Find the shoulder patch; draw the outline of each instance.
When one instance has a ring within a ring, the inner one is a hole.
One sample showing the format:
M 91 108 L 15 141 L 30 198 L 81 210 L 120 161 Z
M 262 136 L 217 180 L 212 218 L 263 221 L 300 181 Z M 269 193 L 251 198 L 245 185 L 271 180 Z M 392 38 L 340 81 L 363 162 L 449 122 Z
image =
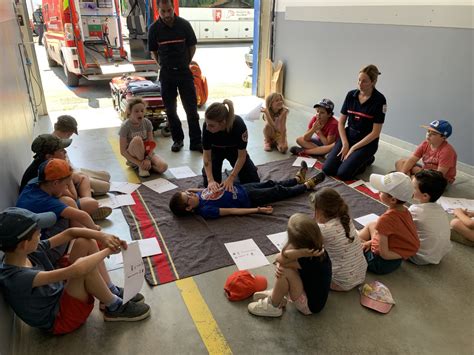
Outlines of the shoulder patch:
M 242 141 L 247 142 L 248 142 L 248 131 L 246 130 L 242 135 Z
M 387 104 L 386 104 L 384 105 L 383 105 L 382 109 L 383 113 L 386 113 L 387 111 Z

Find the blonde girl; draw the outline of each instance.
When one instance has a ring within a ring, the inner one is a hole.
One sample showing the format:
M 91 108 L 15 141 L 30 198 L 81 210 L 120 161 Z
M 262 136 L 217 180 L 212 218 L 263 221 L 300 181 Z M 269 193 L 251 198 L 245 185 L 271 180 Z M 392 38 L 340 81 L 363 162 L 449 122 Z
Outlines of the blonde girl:
M 262 108 L 263 118 L 266 122 L 263 130 L 264 138 L 264 151 L 271 151 L 275 146 L 279 152 L 285 154 L 288 149 L 286 126 L 286 122 L 288 113 L 288 108 L 284 106 L 284 100 L 282 95 L 278 93 L 272 93 L 266 97 L 266 107 Z
M 325 248 L 331 259 L 332 265 L 332 278 L 331 289 L 337 291 L 348 291 L 360 284 L 364 282 L 367 268 L 367 263 L 363 253 L 362 245 L 349 215 L 349 211 L 347 205 L 338 192 L 330 188 L 323 188 L 315 193 L 312 197 L 312 206 L 314 209 L 314 217 L 318 224 L 322 234 Z
M 282 315 L 287 295 L 301 313 L 307 315 L 320 312 L 326 304 L 331 282 L 331 262 L 323 247 L 323 239 L 317 223 L 310 217 L 304 214 L 298 213 L 291 216 L 288 223 L 288 241 L 276 259 L 276 277 L 274 289 L 255 293 L 253 302 L 248 305 L 249 312 L 257 316 L 278 317 Z
M 138 169 L 138 173 L 140 177 L 146 177 L 150 176 L 150 170 L 153 170 L 160 174 L 166 171 L 168 166 L 166 162 L 160 157 L 153 152 L 156 145 L 154 141 L 152 124 L 145 116 L 146 104 L 142 98 L 135 98 L 128 101 L 126 109 L 127 120 L 124 121 L 119 131 L 120 141 L 120 154 L 125 157 L 128 165 Z

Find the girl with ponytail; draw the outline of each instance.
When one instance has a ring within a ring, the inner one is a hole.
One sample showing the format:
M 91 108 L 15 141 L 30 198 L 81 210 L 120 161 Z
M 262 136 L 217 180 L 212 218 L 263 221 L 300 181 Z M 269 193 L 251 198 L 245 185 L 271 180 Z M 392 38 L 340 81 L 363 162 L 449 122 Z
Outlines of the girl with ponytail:
M 204 165 L 203 172 L 204 185 L 214 192 L 222 188 L 229 192 L 233 191 L 234 180 L 238 177 L 240 184 L 260 181 L 256 168 L 249 156 L 247 150 L 248 133 L 247 128 L 242 118 L 234 114 L 233 102 L 227 99 L 220 103 L 217 102 L 212 104 L 206 109 L 205 116 L 205 122 L 203 128 L 203 161 Z M 228 160 L 233 169 L 230 175 L 222 182 L 222 166 L 224 160 Z
M 364 256 L 362 245 L 358 237 L 357 232 L 350 218 L 348 206 L 339 194 L 334 190 L 330 188 L 323 188 L 315 193 L 312 197 L 312 206 L 314 209 L 314 217 L 318 224 L 322 234 L 324 242 L 324 246 L 332 262 L 332 278 L 331 289 L 337 291 L 348 291 L 360 284 L 364 282 L 367 268 L 367 263 Z

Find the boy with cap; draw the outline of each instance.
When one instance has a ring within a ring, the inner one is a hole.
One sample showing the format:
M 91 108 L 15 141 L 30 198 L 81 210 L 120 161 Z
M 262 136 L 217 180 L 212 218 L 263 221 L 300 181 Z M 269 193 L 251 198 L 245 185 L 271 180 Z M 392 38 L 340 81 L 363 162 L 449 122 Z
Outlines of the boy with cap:
M 368 270 L 377 274 L 387 274 L 397 269 L 401 264 L 403 260 L 415 255 L 419 248 L 420 244 L 414 221 L 409 211 L 403 204 L 412 198 L 413 194 L 413 187 L 410 178 L 406 175 L 400 172 L 395 172 L 385 175 L 371 174 L 370 179 L 370 184 L 380 191 L 380 199 L 384 204 L 388 205 L 388 210 L 375 221 L 368 224 L 359 232 L 359 237 L 362 241 L 368 265 Z
M 106 271 L 101 271 L 100 265 L 106 257 L 128 247 L 126 242 L 110 234 L 79 228 L 72 228 L 49 239 L 40 241 L 40 228 L 50 228 L 55 222 L 55 216 L 52 212 L 37 214 L 18 208 L 10 208 L 0 213 L 0 249 L 6 253 L 0 264 L 0 289 L 7 302 L 21 319 L 30 326 L 42 329 L 54 334 L 66 334 L 80 327 L 86 321 L 94 306 L 94 297 L 98 298 L 105 306 L 104 313 L 104 321 L 137 321 L 150 316 L 150 307 L 144 303 L 144 298 L 140 293 L 124 305 L 122 301 L 123 290 L 112 283 Z M 68 243 L 74 240 L 70 258 L 71 265 L 60 269 L 55 269 L 46 252 L 50 249 Z M 100 242 L 104 249 L 99 251 L 96 242 Z
M 57 221 L 52 227 L 42 230 L 42 239 L 47 239 L 61 232 L 69 227 L 83 227 L 95 230 L 100 230 L 100 226 L 96 225 L 91 217 L 86 211 L 90 206 L 83 206 L 88 204 L 80 199 L 81 206 L 84 210 L 79 209 L 75 201 L 69 197 L 62 194 L 67 187 L 71 179 L 72 170 L 67 162 L 61 159 L 50 159 L 40 164 L 38 178 L 27 185 L 20 195 L 15 207 L 27 209 L 35 213 L 53 212 L 56 215 Z M 66 252 L 66 246 L 51 250 L 55 251 L 51 256 L 54 260 L 58 261 Z
M 78 172 L 77 170 L 73 173 L 80 175 L 84 175 L 89 179 L 91 190 L 93 196 L 100 196 L 106 194 L 110 189 L 110 174 L 106 171 L 98 171 L 82 168 L 80 168 Z M 52 134 L 53 135 L 62 139 L 67 139 L 71 138 L 73 134 L 78 135 L 78 126 L 77 122 L 75 118 L 69 115 L 62 115 L 58 117 L 57 121 L 54 125 L 54 130 Z M 72 166 L 67 156 L 66 158 Z
M 338 130 L 338 120 L 333 116 L 334 112 L 334 103 L 330 100 L 325 98 L 315 105 L 316 113 L 312 118 L 308 125 L 308 129 L 304 135 L 297 138 L 296 141 L 299 146 L 294 146 L 290 148 L 290 152 L 295 155 L 303 154 L 310 155 L 326 155 L 332 148 L 339 135 Z
M 415 223 L 420 241 L 420 247 L 415 256 L 410 257 L 410 261 L 418 265 L 439 264 L 441 260 L 452 248 L 450 240 L 451 233 L 449 219 L 441 205 L 436 202 L 446 189 L 447 181 L 443 176 L 441 172 L 433 170 L 423 170 L 415 174 L 412 180 L 414 191 L 413 199 L 417 202 L 408 207 Z
M 430 169 L 440 171 L 449 183 L 453 183 L 455 179 L 456 174 L 457 154 L 454 148 L 447 142 L 447 138 L 451 136 L 452 132 L 452 126 L 448 121 L 442 120 L 436 120 L 431 122 L 429 126 L 420 126 L 427 129 L 426 140 L 421 143 L 409 159 L 399 159 L 395 165 L 395 169 L 406 174 L 413 175 L 424 169 Z M 422 158 L 422 166 L 416 163 Z

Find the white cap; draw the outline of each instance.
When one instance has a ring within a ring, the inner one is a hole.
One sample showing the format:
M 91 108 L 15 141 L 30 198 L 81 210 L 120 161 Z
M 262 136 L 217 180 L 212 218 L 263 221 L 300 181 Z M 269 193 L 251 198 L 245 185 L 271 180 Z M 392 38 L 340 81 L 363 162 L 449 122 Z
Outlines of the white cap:
M 370 174 L 370 184 L 378 190 L 384 192 L 401 201 L 408 201 L 412 198 L 414 191 L 411 180 L 408 176 L 403 173 L 399 172 L 396 172 L 385 175 L 375 174 Z

